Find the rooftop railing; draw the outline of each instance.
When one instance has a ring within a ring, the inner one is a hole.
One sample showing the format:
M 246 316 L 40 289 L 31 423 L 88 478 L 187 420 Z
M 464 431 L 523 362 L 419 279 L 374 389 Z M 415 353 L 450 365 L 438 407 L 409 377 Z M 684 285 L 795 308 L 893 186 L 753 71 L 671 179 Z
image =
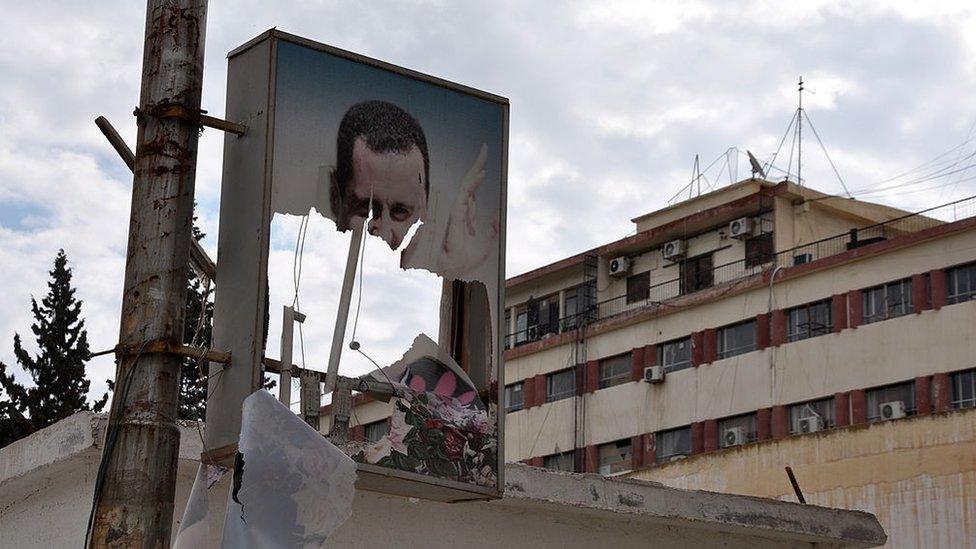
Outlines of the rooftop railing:
M 851 250 L 904 235 L 914 233 L 943 224 L 976 217 L 976 195 L 857 229 L 760 257 L 734 261 L 694 275 L 676 278 L 650 286 L 645 298 L 642 294 L 638 300 L 632 296 L 622 295 L 594 303 L 587 309 L 558 319 L 532 325 L 508 334 L 505 341 L 506 349 L 529 343 L 560 333 L 576 329 L 586 324 L 640 309 L 667 306 L 669 301 L 713 287 L 727 285 L 759 274 L 768 269 L 794 266 L 815 261 Z

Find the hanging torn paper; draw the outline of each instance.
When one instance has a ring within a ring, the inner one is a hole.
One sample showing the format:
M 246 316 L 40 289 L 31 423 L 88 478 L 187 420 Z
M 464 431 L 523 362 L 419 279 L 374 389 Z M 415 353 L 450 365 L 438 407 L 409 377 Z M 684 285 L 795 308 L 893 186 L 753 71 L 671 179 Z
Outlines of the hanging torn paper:
M 244 401 L 241 436 L 236 457 L 224 526 L 222 547 L 239 549 L 254 548 L 309 548 L 321 546 L 336 527 L 350 516 L 356 476 L 355 465 L 351 459 L 264 390 L 258 390 Z

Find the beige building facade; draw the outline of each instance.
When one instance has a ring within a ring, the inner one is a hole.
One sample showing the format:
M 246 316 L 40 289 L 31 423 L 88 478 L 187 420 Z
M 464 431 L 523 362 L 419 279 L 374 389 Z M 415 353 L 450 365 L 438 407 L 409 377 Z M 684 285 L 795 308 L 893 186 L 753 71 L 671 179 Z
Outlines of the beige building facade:
M 976 495 L 973 484 L 972 409 L 976 402 L 976 196 L 917 214 L 856 200 L 832 196 L 792 184 L 751 179 L 634 219 L 636 234 L 509 279 L 506 298 L 505 404 L 505 451 L 507 459 L 553 469 L 632 476 L 684 487 L 777 497 L 794 497 L 782 467 L 793 464 L 803 488 L 819 503 L 872 511 L 894 533 L 888 540 L 892 547 L 975 547 Z M 380 402 L 363 402 L 356 407 L 359 437 L 383 436 L 388 408 Z

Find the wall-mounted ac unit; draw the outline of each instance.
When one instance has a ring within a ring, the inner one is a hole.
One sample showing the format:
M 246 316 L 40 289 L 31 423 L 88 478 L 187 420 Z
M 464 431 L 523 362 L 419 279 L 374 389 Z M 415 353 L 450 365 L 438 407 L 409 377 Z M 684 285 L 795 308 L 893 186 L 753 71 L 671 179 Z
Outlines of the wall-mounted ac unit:
M 628 257 L 619 257 L 611 260 L 608 265 L 609 275 L 615 277 L 620 277 L 625 276 L 630 272 L 631 262 Z
M 738 239 L 744 239 L 752 236 L 754 228 L 753 221 L 751 218 L 745 217 L 744 218 L 740 218 L 733 221 L 729 224 L 729 236 Z
M 734 446 L 744 444 L 747 442 L 746 432 L 744 428 L 740 426 L 734 427 L 725 430 L 723 435 L 724 446 Z
M 813 258 L 811 253 L 804 253 L 800 254 L 794 255 L 793 260 L 793 265 L 799 265 L 811 262 Z
M 824 429 L 824 423 L 822 418 L 817 416 L 800 417 L 798 424 L 800 434 L 801 433 L 811 433 L 818 432 Z
M 527 339 L 530 341 L 534 341 L 540 338 L 542 333 L 541 327 L 538 325 L 534 325 L 529 327 L 527 331 Z
M 685 257 L 686 251 L 686 246 L 684 240 L 674 240 L 665 244 L 662 248 L 662 255 L 665 260 L 676 261 Z
M 652 366 L 648 367 L 645 367 L 643 373 L 643 378 L 645 382 L 652 383 L 662 383 L 665 379 L 665 372 L 663 366 Z
M 891 401 L 891 402 L 880 403 L 880 412 L 881 418 L 885 420 L 898 419 L 902 418 L 906 416 L 905 406 L 903 401 Z

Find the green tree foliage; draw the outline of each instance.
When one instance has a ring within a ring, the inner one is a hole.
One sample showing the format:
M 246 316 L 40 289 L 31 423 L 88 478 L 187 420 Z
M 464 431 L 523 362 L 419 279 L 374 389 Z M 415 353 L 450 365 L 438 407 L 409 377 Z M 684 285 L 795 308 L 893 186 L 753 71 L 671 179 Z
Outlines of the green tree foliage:
M 71 287 L 72 270 L 67 267 L 67 257 L 61 249 L 55 259 L 47 294 L 39 303 L 31 297 L 32 311 L 35 321 L 31 326 L 40 353 L 33 357 L 23 347 L 19 333 L 14 335 L 14 354 L 20 367 L 33 377 L 34 387 L 25 387 L 16 381 L 6 365 L 0 362 L 0 439 L 1 447 L 82 410 L 101 411 L 107 399 L 106 394 L 92 406 L 87 400 L 90 384 L 85 372 L 85 367 L 91 356 L 81 311 L 82 301 L 75 298 L 75 289 Z

